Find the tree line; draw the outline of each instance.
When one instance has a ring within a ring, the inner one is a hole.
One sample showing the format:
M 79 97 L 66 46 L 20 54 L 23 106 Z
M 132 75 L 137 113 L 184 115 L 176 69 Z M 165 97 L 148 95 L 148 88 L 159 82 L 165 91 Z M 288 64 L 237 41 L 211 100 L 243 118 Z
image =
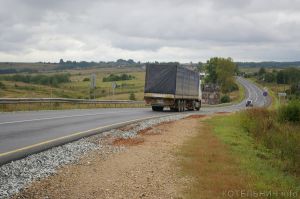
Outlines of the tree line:
M 20 70 L 14 69 L 0 69 L 0 74 L 6 74 L 21 73 L 34 73 L 38 72 L 38 70 L 27 68 L 23 68 L 25 69 L 18 69 Z
M 108 76 L 103 78 L 103 82 L 109 82 L 116 81 L 127 80 L 131 80 L 135 78 L 134 76 L 126 74 L 114 75 L 116 74 L 111 74 Z
M 260 67 L 267 68 L 278 68 L 295 67 L 300 67 L 300 61 L 288 62 L 280 62 L 271 61 L 267 62 L 236 62 L 237 66 L 240 67 L 255 67 L 262 68 Z
M 266 71 L 264 68 L 260 68 L 260 70 L 256 73 L 251 74 L 256 77 L 259 80 L 264 82 L 282 84 L 286 84 L 290 85 L 290 89 L 289 92 L 291 95 L 295 95 L 296 97 L 300 97 L 300 69 L 296 68 L 289 68 L 281 70 L 273 70 L 270 72 Z
M 127 66 L 134 67 L 143 65 L 139 62 L 136 62 L 132 59 L 125 60 L 123 59 L 119 59 L 115 61 L 110 61 L 106 62 L 102 61 L 98 62 L 90 61 L 92 62 L 82 61 L 79 62 L 75 61 L 71 61 L 69 60 L 65 61 L 62 59 L 60 59 L 60 60 L 57 67 L 55 68 L 58 70 L 68 69 L 79 68 L 99 67 L 112 67 L 123 66 Z
M 63 83 L 70 82 L 70 74 L 66 73 L 67 74 L 44 75 L 25 75 L 19 74 L 8 76 L 1 76 L 0 79 L 8 81 L 12 81 L 28 83 L 46 85 L 53 86 L 57 87 L 60 83 Z

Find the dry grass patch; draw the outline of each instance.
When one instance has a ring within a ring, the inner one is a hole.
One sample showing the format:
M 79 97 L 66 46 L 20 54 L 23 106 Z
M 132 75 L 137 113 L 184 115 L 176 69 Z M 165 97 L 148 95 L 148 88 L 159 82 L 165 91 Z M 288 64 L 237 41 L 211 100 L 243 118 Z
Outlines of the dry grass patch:
M 228 114 L 230 112 L 216 112 L 216 114 L 220 115 L 224 114 Z
M 238 162 L 228 149 L 226 145 L 221 142 L 212 132 L 211 128 L 208 124 L 204 123 L 199 120 L 198 134 L 184 144 L 179 153 L 181 160 L 180 162 L 183 174 L 193 178 L 193 182 L 189 189 L 184 190 L 184 195 L 188 198 L 228 198 L 227 192 L 233 190 L 242 190 L 247 188 L 247 182 L 249 178 L 240 172 L 239 166 Z
M 113 145 L 122 146 L 132 146 L 142 144 L 144 141 L 144 139 L 140 137 L 137 137 L 133 138 L 118 138 L 113 141 Z
M 194 119 L 206 117 L 205 115 L 191 115 L 185 118 L 189 119 Z

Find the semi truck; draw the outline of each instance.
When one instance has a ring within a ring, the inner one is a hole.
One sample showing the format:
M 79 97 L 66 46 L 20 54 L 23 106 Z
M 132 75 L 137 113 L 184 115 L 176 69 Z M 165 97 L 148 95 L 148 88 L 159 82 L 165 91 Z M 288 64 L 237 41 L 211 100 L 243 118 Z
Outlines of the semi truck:
M 144 99 L 147 105 L 151 105 L 153 111 L 163 111 L 164 108 L 169 107 L 171 111 L 176 111 L 181 112 L 187 110 L 200 110 L 202 94 L 201 89 L 201 82 L 200 78 L 199 73 L 188 69 L 178 64 L 147 64 L 146 67 L 145 85 L 144 92 Z

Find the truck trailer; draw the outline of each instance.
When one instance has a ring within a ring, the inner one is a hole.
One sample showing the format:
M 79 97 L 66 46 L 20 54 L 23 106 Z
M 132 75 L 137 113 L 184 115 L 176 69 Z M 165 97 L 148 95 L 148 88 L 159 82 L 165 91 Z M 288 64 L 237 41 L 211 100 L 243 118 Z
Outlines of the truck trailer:
M 187 110 L 200 110 L 201 104 L 202 93 L 201 92 L 201 82 L 199 74 L 196 72 L 188 69 L 178 64 L 146 64 L 146 72 L 144 94 L 144 99 L 147 105 L 151 105 L 153 111 L 163 111 L 164 107 L 169 107 L 171 111 L 176 111 L 181 112 Z

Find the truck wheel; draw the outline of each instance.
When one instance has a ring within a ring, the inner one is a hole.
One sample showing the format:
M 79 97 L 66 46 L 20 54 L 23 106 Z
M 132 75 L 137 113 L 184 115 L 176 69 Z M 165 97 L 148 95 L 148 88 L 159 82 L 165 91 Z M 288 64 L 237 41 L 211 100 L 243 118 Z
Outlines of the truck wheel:
M 157 106 L 152 106 L 152 110 L 155 111 L 163 111 L 163 108 L 165 107 Z
M 199 102 L 199 105 L 194 108 L 198 111 L 199 111 L 201 107 L 201 102 Z
M 182 112 L 183 110 L 183 101 L 179 100 L 179 112 Z
M 195 102 L 194 101 L 190 104 L 192 105 L 188 107 L 189 112 L 190 111 L 194 111 L 195 109 Z
M 170 111 L 175 112 L 179 110 L 175 108 L 170 108 Z
M 176 101 L 176 106 L 175 110 L 178 112 L 181 112 L 181 101 L 179 100 Z

